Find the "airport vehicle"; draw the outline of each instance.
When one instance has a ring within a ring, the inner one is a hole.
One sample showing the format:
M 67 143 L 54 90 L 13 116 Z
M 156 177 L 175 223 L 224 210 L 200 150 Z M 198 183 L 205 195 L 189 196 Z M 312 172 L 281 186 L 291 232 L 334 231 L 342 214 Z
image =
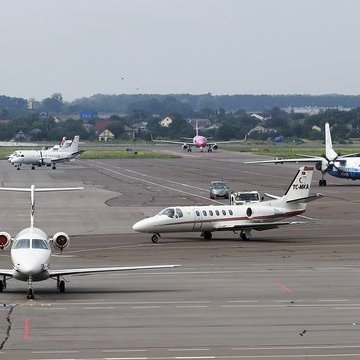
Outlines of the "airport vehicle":
M 257 203 L 261 201 L 260 193 L 257 191 L 249 191 L 245 192 L 237 192 L 231 193 L 230 198 L 230 204 L 233 205 L 242 205 L 252 203 Z
M 114 267 L 92 268 L 79 268 L 54 270 L 50 269 L 51 245 L 62 252 L 69 244 L 69 235 L 63 232 L 58 232 L 50 239 L 45 232 L 34 225 L 35 197 L 35 192 L 64 191 L 79 190 L 84 188 L 37 188 L 33 185 L 29 188 L 0 188 L 0 191 L 7 191 L 30 192 L 31 204 L 30 227 L 23 229 L 13 238 L 5 231 L 0 231 L 0 249 L 3 250 L 12 244 L 11 251 L 12 269 L 0 269 L 0 293 L 6 288 L 8 279 L 13 278 L 28 283 L 28 290 L 27 299 L 34 299 L 33 282 L 42 281 L 50 278 L 56 280 L 57 287 L 60 292 L 65 292 L 65 281 L 60 279 L 67 275 L 84 274 L 119 271 L 143 270 L 175 267 L 177 265 L 165 265 Z
M 229 199 L 229 189 L 225 182 L 223 181 L 217 180 L 219 181 L 212 181 L 210 185 L 210 198 L 213 199 L 221 197 L 227 199 Z
M 289 159 L 277 158 L 273 160 L 269 160 L 247 161 L 246 164 L 273 163 L 277 164 L 290 163 L 315 163 L 316 169 L 320 171 L 322 176 L 319 182 L 319 186 L 326 186 L 327 184 L 326 180 L 324 179 L 325 173 L 335 177 L 355 180 L 360 179 L 360 157 L 354 155 L 358 153 L 342 155 L 339 155 L 333 148 L 329 123 L 325 123 L 325 156 L 315 156 L 300 154 L 298 155 L 303 157 Z
M 78 150 L 79 140 L 79 136 L 75 136 L 70 145 L 68 141 L 64 141 L 64 142 L 61 148 L 57 149 L 52 148 L 45 150 L 19 150 L 12 154 L 9 160 L 12 164 L 16 166 L 17 170 L 20 170 L 20 165 L 27 164 L 31 165 L 31 169 L 34 170 L 36 166 L 40 166 L 39 167 L 43 165 L 52 166 L 52 169 L 56 169 L 56 163 L 68 161 L 77 157 L 85 150 Z
M 182 145 L 182 148 L 184 151 L 191 152 L 193 147 L 199 148 L 201 152 L 206 148 L 207 148 L 207 152 L 211 152 L 218 149 L 220 144 L 237 143 L 246 141 L 246 138 L 243 140 L 226 141 L 214 142 L 209 142 L 210 138 L 209 139 L 204 136 L 200 135 L 199 134 L 199 129 L 198 122 L 196 122 L 196 128 L 195 126 L 196 135 L 192 138 L 182 138 L 185 140 L 190 140 L 191 142 L 174 141 L 162 140 L 155 140 L 153 141 L 173 144 L 177 144 Z
M 305 212 L 307 203 L 323 196 L 320 194 L 309 196 L 309 194 L 313 172 L 313 167 L 304 166 L 299 169 L 294 179 L 289 186 L 284 196 L 280 197 L 272 195 L 270 200 L 255 203 L 240 205 L 218 205 L 196 206 L 175 206 L 169 207 L 161 211 L 155 216 L 145 219 L 139 221 L 133 225 L 133 230 L 144 233 L 153 233 L 151 240 L 155 243 L 158 242 L 161 233 L 184 232 L 200 232 L 204 238 L 210 240 L 212 237 L 212 232 L 219 231 L 232 231 L 235 233 L 239 232 L 242 240 L 250 239 L 252 230 L 262 231 L 296 223 L 296 222 L 285 219 L 301 214 Z

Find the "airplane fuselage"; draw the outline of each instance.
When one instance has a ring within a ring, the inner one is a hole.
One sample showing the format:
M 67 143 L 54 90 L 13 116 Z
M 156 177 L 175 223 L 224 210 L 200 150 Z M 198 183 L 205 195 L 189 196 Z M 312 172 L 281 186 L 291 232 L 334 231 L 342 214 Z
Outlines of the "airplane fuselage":
M 282 207 L 278 200 L 268 201 L 252 206 L 248 205 L 241 206 L 237 205 L 221 205 L 173 207 L 164 209 L 158 214 L 152 217 L 141 220 L 133 225 L 133 230 L 146 233 L 160 233 L 205 231 L 232 230 L 237 227 L 241 228 L 241 225 L 250 225 L 253 223 L 265 222 L 279 220 L 301 214 L 305 211 L 305 206 L 299 207 L 298 205 L 291 208 Z M 274 201 L 278 201 L 279 206 L 274 206 Z
M 335 161 L 335 166 L 330 169 L 327 171 L 329 175 L 340 178 L 347 178 L 353 180 L 359 180 L 360 178 L 360 158 L 358 157 L 350 157 L 340 161 Z
M 207 141 L 206 137 L 198 135 L 193 138 L 193 144 L 198 148 L 202 149 L 206 147 L 207 145 Z
M 40 281 L 48 279 L 49 275 L 48 271 L 50 264 L 51 250 L 47 235 L 40 229 L 35 227 L 30 227 L 23 230 L 16 236 L 11 249 L 11 258 L 13 265 L 13 278 L 23 281 L 28 281 L 30 275 L 33 281 Z

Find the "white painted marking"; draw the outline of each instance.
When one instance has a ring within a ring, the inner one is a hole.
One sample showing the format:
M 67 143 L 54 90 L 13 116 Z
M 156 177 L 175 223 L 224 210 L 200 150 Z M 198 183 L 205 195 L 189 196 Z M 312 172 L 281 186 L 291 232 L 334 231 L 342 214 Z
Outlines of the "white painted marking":
M 110 349 L 108 350 L 102 350 L 103 353 L 120 352 L 145 352 L 148 350 L 146 349 Z
M 45 350 L 43 351 L 32 351 L 33 354 L 60 354 L 75 353 L 79 353 L 79 351 L 77 350 Z
M 178 305 L 180 306 L 176 306 L 176 308 L 208 308 L 208 306 L 206 305 Z
M 360 348 L 360 345 L 310 345 L 298 346 L 294 345 L 296 346 L 269 346 L 247 347 L 238 347 L 232 348 L 230 349 L 235 351 L 252 350 L 301 350 L 312 349 L 310 350 L 319 349 L 323 350 L 334 349 L 347 349 Z
M 158 308 L 162 308 L 162 306 L 132 306 L 133 309 L 151 309 Z
M 100 306 L 96 307 L 83 307 L 84 310 L 103 310 L 114 309 L 114 307 L 112 306 L 105 307 L 105 306 L 102 307 Z
M 167 350 L 173 352 L 178 351 L 208 351 L 211 349 L 207 348 L 181 348 L 177 349 L 169 349 Z

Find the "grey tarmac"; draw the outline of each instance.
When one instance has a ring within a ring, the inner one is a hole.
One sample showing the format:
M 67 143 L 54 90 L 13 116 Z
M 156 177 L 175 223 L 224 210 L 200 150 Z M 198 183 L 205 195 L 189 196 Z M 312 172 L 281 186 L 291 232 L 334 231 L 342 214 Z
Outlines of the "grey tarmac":
M 40 194 L 36 200 L 36 224 L 51 235 L 59 230 L 71 234 L 70 247 L 61 255 L 54 252 L 51 268 L 128 265 L 181 264 L 181 268 L 67 277 L 66 293 L 60 294 L 51 280 L 34 284 L 36 300 L 25 300 L 26 284 L 12 280 L 0 297 L 0 359 L 303 359 L 360 359 L 360 250 L 359 229 L 360 183 L 327 177 L 328 187 L 318 187 L 319 172 L 314 174 L 312 192 L 322 192 L 326 197 L 309 204 L 301 225 L 262 232 L 254 232 L 252 241 L 242 241 L 237 234 L 225 232 L 215 233 L 212 241 L 206 241 L 197 234 L 164 234 L 157 245 L 151 243 L 149 234 L 136 234 L 130 229 L 133 223 L 170 205 L 226 203 L 226 200 L 210 200 L 208 186 L 211 180 L 224 179 L 233 191 L 250 190 L 283 195 L 299 165 L 243 165 L 243 161 L 256 155 L 221 151 L 209 154 L 193 152 L 178 159 L 84 160 L 60 166 L 55 170 L 44 168 L 17 171 L 5 161 L 0 161 L 0 177 L 2 186 L 85 186 L 85 190 L 71 193 Z M 25 194 L 1 193 L 0 226 L 13 235 L 29 223 L 29 199 Z M 10 264 L 9 251 L 0 254 L 0 268 L 8 268 Z M 158 151 L 178 151 L 170 147 L 157 147 Z

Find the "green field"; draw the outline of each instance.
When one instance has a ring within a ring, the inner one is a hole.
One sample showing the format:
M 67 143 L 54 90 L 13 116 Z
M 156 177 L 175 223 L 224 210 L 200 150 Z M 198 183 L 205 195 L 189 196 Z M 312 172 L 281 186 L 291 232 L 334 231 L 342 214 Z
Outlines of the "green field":
M 97 148 L 90 148 L 85 151 L 81 156 L 82 159 L 115 159 L 138 158 L 174 158 L 179 157 L 172 154 L 167 154 L 167 153 L 148 150 L 136 149 L 129 151 L 123 148 L 111 148 L 99 147 Z M 0 159 L 6 159 L 10 154 L 16 150 L 35 149 L 34 147 L 0 147 Z
M 220 148 L 222 151 L 245 152 L 250 152 L 255 154 L 273 157 L 293 158 L 299 154 L 303 154 L 317 156 L 322 156 L 325 150 L 324 145 L 320 142 L 312 142 L 301 144 L 274 144 L 266 142 L 256 142 L 252 143 L 242 144 L 238 146 L 228 146 Z M 177 155 L 172 154 L 165 151 L 155 151 L 151 150 L 151 144 L 143 144 L 137 147 L 116 146 L 95 146 L 91 144 L 87 146 L 86 144 L 82 147 L 87 150 L 81 156 L 82 159 L 115 159 L 148 158 L 176 158 L 181 157 L 181 154 Z M 350 145 L 334 144 L 334 148 L 338 154 L 360 153 L 360 144 L 356 143 Z M 36 149 L 33 147 L 0 147 L 0 159 L 6 159 L 8 155 L 16 150 L 25 149 Z

